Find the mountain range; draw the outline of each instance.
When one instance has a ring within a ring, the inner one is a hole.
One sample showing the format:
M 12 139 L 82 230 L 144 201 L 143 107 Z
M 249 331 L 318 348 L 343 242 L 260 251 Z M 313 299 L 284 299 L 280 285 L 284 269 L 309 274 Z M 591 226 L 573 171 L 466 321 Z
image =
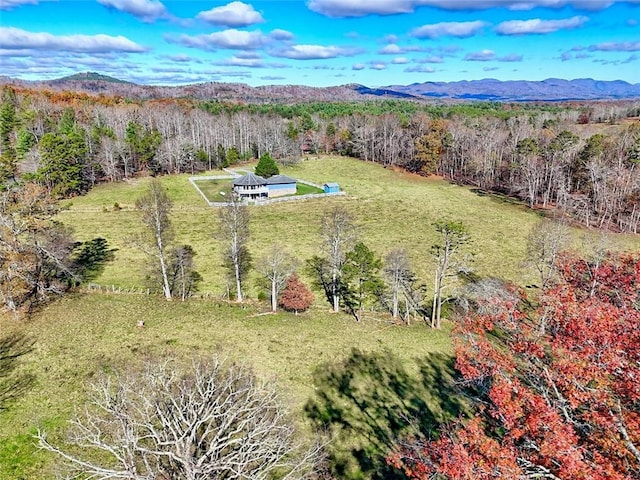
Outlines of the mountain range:
M 190 97 L 201 99 L 238 100 L 246 102 L 261 103 L 273 101 L 351 101 L 376 97 L 430 101 L 487 101 L 510 102 L 553 101 L 618 100 L 640 98 L 640 84 L 633 84 L 623 81 L 601 81 L 588 78 L 571 80 L 551 78 L 540 81 L 503 81 L 492 79 L 450 82 L 430 82 L 374 87 L 352 84 L 330 87 L 312 87 L 301 85 L 276 85 L 253 87 L 240 83 L 209 82 L 180 86 L 152 86 L 135 84 L 93 72 L 85 72 L 54 80 L 40 81 L 27 81 L 1 77 L 0 84 L 15 84 L 27 87 L 41 87 L 57 90 L 69 90 L 95 94 L 116 95 L 137 99 Z

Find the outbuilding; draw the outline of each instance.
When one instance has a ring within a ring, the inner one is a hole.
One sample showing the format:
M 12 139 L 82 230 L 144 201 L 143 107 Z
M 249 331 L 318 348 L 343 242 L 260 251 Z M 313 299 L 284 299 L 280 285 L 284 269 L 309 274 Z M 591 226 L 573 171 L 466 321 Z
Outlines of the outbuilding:
M 336 193 L 340 192 L 340 188 L 338 183 L 325 183 L 323 187 L 324 193 Z

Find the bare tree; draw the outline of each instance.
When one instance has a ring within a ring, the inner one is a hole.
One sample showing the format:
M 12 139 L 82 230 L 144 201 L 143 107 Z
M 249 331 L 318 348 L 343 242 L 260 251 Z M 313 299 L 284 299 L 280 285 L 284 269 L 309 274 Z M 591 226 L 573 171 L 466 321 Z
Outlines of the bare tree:
M 446 278 L 467 271 L 467 265 L 466 259 L 460 257 L 460 250 L 466 245 L 470 243 L 470 238 L 466 228 L 461 222 L 449 221 L 440 221 L 434 223 L 435 228 L 440 236 L 440 241 L 432 246 L 431 252 L 436 262 L 433 302 L 432 308 L 431 323 L 431 328 L 440 328 L 441 324 L 441 310 L 443 301 L 442 296 L 445 285 Z
M 526 255 L 528 264 L 533 267 L 537 271 L 541 283 L 540 288 L 545 288 L 555 277 L 557 273 L 556 263 L 561 252 L 565 250 L 569 247 L 571 239 L 570 232 L 567 226 L 561 222 L 548 219 L 543 219 L 540 223 L 534 226 L 530 232 L 527 239 Z
M 219 210 L 219 227 L 218 231 L 220 238 L 225 244 L 224 257 L 225 265 L 229 270 L 236 286 L 236 299 L 239 303 L 243 301 L 242 282 L 250 267 L 251 263 L 251 257 L 247 247 L 250 232 L 249 229 L 249 221 L 250 217 L 248 207 L 244 205 L 237 199 L 233 199 L 230 203 Z
M 196 254 L 190 245 L 182 245 L 172 250 L 170 265 L 170 280 L 171 290 L 173 294 L 179 296 L 182 301 L 186 300 L 191 294 L 197 290 L 197 284 L 201 281 L 202 277 L 195 269 L 193 258 Z
M 322 249 L 326 257 L 331 279 L 330 290 L 333 308 L 334 312 L 339 312 L 342 278 L 347 253 L 351 248 L 356 238 L 356 229 L 350 214 L 343 208 L 337 207 L 324 216 L 321 223 Z
M 319 446 L 305 446 L 297 440 L 295 431 L 273 385 L 261 382 L 245 367 L 229 365 L 216 359 L 208 362 L 194 362 L 193 370 L 185 372 L 169 362 L 149 364 L 143 372 L 103 379 L 93 385 L 89 404 L 71 423 L 69 444 L 74 448 L 66 448 L 50 443 L 45 432 L 38 430 L 37 436 L 40 448 L 59 455 L 75 478 L 146 480 L 167 479 L 203 480 L 208 479 L 306 479 L 314 472 Z
M 169 270 L 168 251 L 173 238 L 173 231 L 169 215 L 171 211 L 172 204 L 165 190 L 158 179 L 152 178 L 148 188 L 144 195 L 136 201 L 136 208 L 142 212 L 142 222 L 147 228 L 146 234 L 135 240 L 136 245 L 149 255 L 157 259 L 160 270 L 163 294 L 167 300 L 173 299 L 169 277 Z
M 415 277 L 412 271 L 407 251 L 401 248 L 391 250 L 386 256 L 383 269 L 386 282 L 389 288 L 391 296 L 391 312 L 394 319 L 398 318 L 400 309 L 399 306 L 401 297 L 404 295 L 406 308 L 407 318 L 409 318 L 408 312 L 412 309 L 408 305 L 413 302 L 412 287 Z
M 0 304 L 16 314 L 21 308 L 29 312 L 33 307 L 46 302 L 50 297 L 63 294 L 71 284 L 78 280 L 72 269 L 72 259 L 73 241 L 69 232 L 59 224 L 51 220 L 58 210 L 53 199 L 43 188 L 33 184 L 28 184 L 22 187 L 14 186 L 8 190 L 0 193 Z
M 270 283 L 271 310 L 276 313 L 279 294 L 284 287 L 288 278 L 295 270 L 297 266 L 297 260 L 278 244 L 274 244 L 268 254 L 260 259 L 256 266 L 256 270 L 264 276 Z

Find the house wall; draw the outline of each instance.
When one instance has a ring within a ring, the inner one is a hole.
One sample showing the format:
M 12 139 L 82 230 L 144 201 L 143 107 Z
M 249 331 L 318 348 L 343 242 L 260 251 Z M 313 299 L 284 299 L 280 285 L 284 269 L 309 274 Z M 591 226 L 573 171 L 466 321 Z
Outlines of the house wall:
M 272 184 L 268 185 L 269 193 L 269 198 L 272 198 L 287 195 L 294 195 L 296 192 L 296 184 Z
M 238 195 L 243 196 L 268 196 L 268 188 L 265 186 L 234 186 L 233 189 Z

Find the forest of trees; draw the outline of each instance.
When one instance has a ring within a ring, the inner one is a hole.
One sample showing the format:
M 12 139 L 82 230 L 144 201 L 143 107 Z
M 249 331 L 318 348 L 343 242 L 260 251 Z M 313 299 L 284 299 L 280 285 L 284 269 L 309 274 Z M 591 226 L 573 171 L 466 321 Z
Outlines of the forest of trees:
M 491 104 L 487 103 L 433 106 L 401 101 L 254 105 L 208 102 L 185 99 L 134 101 L 113 97 L 19 89 L 4 86 L 0 111 L 0 177 L 4 183 L 18 174 L 42 184 L 59 198 L 83 193 L 97 182 L 115 181 L 140 174 L 189 173 L 223 167 L 248 159 L 257 159 L 266 153 L 282 163 L 298 160 L 303 154 L 342 154 L 422 174 L 439 174 L 450 180 L 522 199 L 529 205 L 560 209 L 585 225 L 637 233 L 640 226 L 640 130 L 637 103 L 595 103 L 580 105 Z

